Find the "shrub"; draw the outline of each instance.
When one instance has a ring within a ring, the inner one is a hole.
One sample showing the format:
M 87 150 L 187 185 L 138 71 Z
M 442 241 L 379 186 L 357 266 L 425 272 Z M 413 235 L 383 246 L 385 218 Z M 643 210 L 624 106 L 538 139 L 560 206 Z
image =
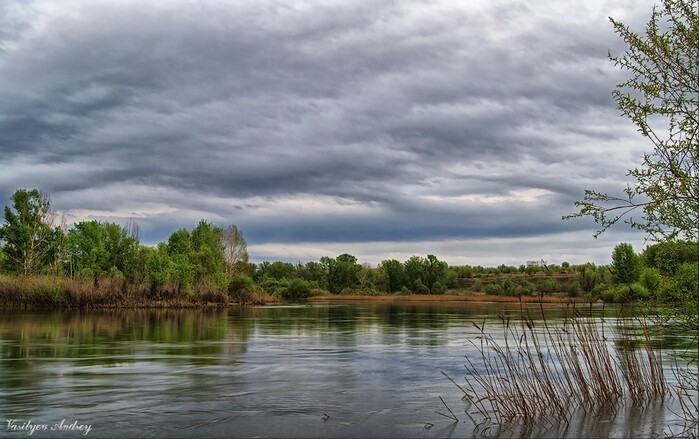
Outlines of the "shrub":
M 281 295 L 283 299 L 288 300 L 292 300 L 305 299 L 311 295 L 311 287 L 309 282 L 303 279 L 293 279 L 285 289 L 283 290 Z
M 580 282 L 576 280 L 571 283 L 567 285 L 566 289 L 568 297 L 576 297 L 580 294 L 581 290 Z
M 491 295 L 500 295 L 502 292 L 502 288 L 498 285 L 491 283 L 489 283 L 485 288 L 484 290 L 486 294 Z
M 506 295 L 513 296 L 517 295 L 517 285 L 513 282 L 511 278 L 507 277 L 509 278 L 506 278 L 503 284 L 503 289 Z
M 636 300 L 648 300 L 651 296 L 647 288 L 639 282 L 636 282 L 630 285 L 629 298 Z
M 228 287 L 228 293 L 230 298 L 241 304 L 245 304 L 251 301 L 255 286 L 253 280 L 249 276 L 242 274 L 237 274 L 230 280 Z
M 536 285 L 530 282 L 526 282 L 524 286 L 522 288 L 522 294 L 527 296 L 531 296 L 535 293 L 536 289 Z
M 656 294 L 659 290 L 661 285 L 662 279 L 661 275 L 658 269 L 650 267 L 647 267 L 642 270 L 640 277 L 640 284 L 648 290 L 652 294 Z
M 559 290 L 559 287 L 555 279 L 553 279 L 549 278 L 544 281 L 538 288 L 541 293 L 546 294 L 551 294 Z

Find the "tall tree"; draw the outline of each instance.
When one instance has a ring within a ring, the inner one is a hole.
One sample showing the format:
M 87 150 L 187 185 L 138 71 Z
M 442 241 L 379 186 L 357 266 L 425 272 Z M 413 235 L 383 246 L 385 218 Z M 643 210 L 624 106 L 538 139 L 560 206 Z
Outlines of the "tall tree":
M 230 278 L 237 274 L 250 272 L 250 268 L 248 263 L 249 259 L 246 240 L 244 238 L 242 233 L 236 225 L 230 225 L 223 230 L 223 241 L 227 270 Z
M 94 220 L 76 223 L 69 231 L 67 237 L 67 251 L 72 269 L 70 274 L 76 274 L 80 277 L 95 278 L 106 276 L 127 276 L 130 280 L 134 278 L 136 269 L 135 262 L 138 245 L 136 237 L 130 235 L 129 230 L 115 223 L 107 222 L 99 222 Z
M 402 263 L 395 259 L 390 259 L 388 260 L 383 260 L 380 264 L 379 269 L 380 269 L 386 290 L 390 294 L 392 294 L 400 291 L 404 285 L 404 269 Z
M 439 261 L 437 257 L 430 254 L 423 261 L 424 268 L 423 271 L 423 284 L 427 287 L 429 294 L 442 293 L 446 291 L 446 276 L 448 267 L 447 262 Z
M 4 212 L 5 223 L 0 228 L 0 241 L 3 245 L 5 256 L 5 264 L 10 271 L 26 275 L 37 273 L 46 262 L 46 257 L 50 252 L 54 231 L 53 227 L 54 215 L 50 207 L 50 199 L 48 195 L 42 193 L 35 189 L 30 190 L 20 189 L 11 196 L 12 207 L 6 206 Z
M 197 281 L 212 282 L 219 288 L 227 288 L 228 281 L 226 271 L 226 267 L 225 250 L 223 244 L 223 230 L 219 227 L 213 225 L 207 221 L 201 220 L 195 228 L 191 231 L 190 238 L 192 257 L 192 261 L 195 265 L 197 270 Z
M 357 264 L 357 260 L 355 256 L 346 253 L 340 255 L 336 258 L 322 257 L 320 261 L 327 271 L 327 283 L 329 291 L 336 294 L 341 292 L 345 289 L 352 289 L 356 287 L 359 281 L 359 274 L 361 270 L 361 265 Z
M 699 171 L 696 166 L 699 155 L 699 13 L 696 0 L 663 0 L 662 6 L 654 8 L 644 34 L 633 33 L 625 24 L 610 18 L 615 31 L 629 46 L 622 56 L 609 56 L 615 65 L 630 73 L 630 78 L 617 86 L 613 94 L 619 108 L 637 127 L 639 132 L 653 144 L 653 151 L 644 154 L 642 165 L 628 172 L 635 180 L 635 184 L 626 188 L 624 196 L 615 196 L 587 189 L 583 200 L 575 203 L 580 212 L 563 218 L 591 216 L 600 227 L 595 237 L 627 215 L 631 227 L 643 230 L 654 240 L 672 239 L 678 237 L 696 241 L 699 233 Z M 635 211 L 642 211 L 641 218 L 633 218 L 629 215 Z
M 630 284 L 638 280 L 640 275 L 641 263 L 640 258 L 634 251 L 632 246 L 627 243 L 622 243 L 615 246 L 612 256 L 613 263 L 612 264 L 614 275 L 614 282 L 622 284 Z

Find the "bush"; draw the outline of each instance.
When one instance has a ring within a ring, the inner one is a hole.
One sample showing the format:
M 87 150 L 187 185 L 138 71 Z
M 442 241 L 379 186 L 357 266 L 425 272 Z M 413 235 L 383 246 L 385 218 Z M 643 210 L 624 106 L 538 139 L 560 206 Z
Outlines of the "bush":
M 229 282 L 228 289 L 228 293 L 231 299 L 240 304 L 245 304 L 251 301 L 255 286 L 253 280 L 249 276 L 242 274 L 238 274 Z
M 630 285 L 630 298 L 636 300 L 648 300 L 651 296 L 647 288 L 639 282 L 637 282 Z
M 661 295 L 663 299 L 674 302 L 688 301 L 696 303 L 699 299 L 699 266 L 693 263 L 683 263 L 677 269 L 675 276 L 669 281 L 664 283 L 661 288 Z
M 503 284 L 503 289 L 506 295 L 512 296 L 516 296 L 517 294 L 517 286 L 509 277 L 507 278 L 506 278 Z
M 530 282 L 526 282 L 524 286 L 522 288 L 522 294 L 528 296 L 533 296 L 536 290 L 536 286 L 535 284 Z
M 549 278 L 544 281 L 538 288 L 541 293 L 546 294 L 551 294 L 559 290 L 559 287 L 555 279 L 551 279 Z
M 649 293 L 656 295 L 661 287 L 662 277 L 658 269 L 649 267 L 647 267 L 642 270 L 640 277 L 640 283 L 643 287 L 647 289 Z
M 498 285 L 491 283 L 490 283 L 485 287 L 484 292 L 489 295 L 500 295 L 502 292 L 502 288 Z
M 414 284 L 414 293 L 417 294 L 429 294 L 429 290 L 427 286 L 425 286 L 423 282 L 419 279 L 417 279 Z
M 601 299 L 608 303 L 623 303 L 629 301 L 630 295 L 629 286 L 624 284 L 619 284 L 615 285 L 609 285 L 599 288 L 594 289 L 599 291 Z
M 281 295 L 283 299 L 288 300 L 295 300 L 304 299 L 310 297 L 312 291 L 311 286 L 309 282 L 303 279 L 293 279 L 285 289 L 283 290 Z
M 288 279 L 277 279 L 264 277 L 261 284 L 262 289 L 268 294 L 273 296 L 282 297 L 284 291 L 288 287 L 289 283 Z
M 567 285 L 566 289 L 568 297 L 572 297 L 570 298 L 576 297 L 580 294 L 581 290 L 580 282 L 576 280 L 571 283 Z

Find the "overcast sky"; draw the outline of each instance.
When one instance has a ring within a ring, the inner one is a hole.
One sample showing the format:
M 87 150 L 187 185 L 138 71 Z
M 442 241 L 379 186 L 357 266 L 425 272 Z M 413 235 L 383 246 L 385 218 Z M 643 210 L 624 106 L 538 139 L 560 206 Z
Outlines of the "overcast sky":
M 651 12 L 651 0 L 416 1 L 412 0 L 225 1 L 1 0 L 0 11 L 0 201 L 4 206 L 17 188 L 38 188 L 52 196 L 52 206 L 70 222 L 93 219 L 121 222 L 137 220 L 144 244 L 164 241 L 176 228 L 192 228 L 202 218 L 218 225 L 236 224 L 244 232 L 252 260 L 306 261 L 348 252 L 369 263 L 431 253 L 452 264 L 518 265 L 529 260 L 608 263 L 614 244 L 629 241 L 640 252 L 644 237 L 621 225 L 594 240 L 595 225 L 588 219 L 561 221 L 561 216 L 573 212 L 586 187 L 619 193 L 630 180 L 625 175 L 650 147 L 616 108 L 610 92 L 626 77 L 606 57 L 625 50 L 608 19 L 609 15 L 641 31 Z

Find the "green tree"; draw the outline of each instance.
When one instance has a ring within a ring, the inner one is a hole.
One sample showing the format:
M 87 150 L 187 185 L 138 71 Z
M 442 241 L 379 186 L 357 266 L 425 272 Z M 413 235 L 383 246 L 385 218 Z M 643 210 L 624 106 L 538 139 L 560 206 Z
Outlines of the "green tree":
M 629 285 L 639 279 L 641 267 L 640 257 L 635 253 L 632 246 L 627 243 L 619 243 L 614 249 L 612 256 L 612 269 L 614 273 L 614 282 L 616 283 Z
M 390 259 L 381 261 L 379 268 L 386 292 L 392 294 L 400 291 L 404 285 L 404 271 L 402 263 L 395 259 Z
M 70 271 L 72 276 L 87 278 L 96 278 L 104 274 L 108 269 L 108 264 L 109 256 L 106 247 L 106 233 L 101 224 L 97 220 L 85 221 L 74 224 L 68 233 L 68 248 L 67 250 L 70 262 Z
M 296 267 L 297 276 L 323 288 L 327 288 L 326 280 L 327 278 L 327 274 L 323 266 L 320 262 L 310 261 L 305 264 L 298 263 Z
M 167 245 L 163 243 L 159 243 L 155 248 L 148 248 L 146 260 L 146 279 L 150 282 L 152 295 L 163 292 L 172 283 L 174 265 L 172 259 L 168 253 L 168 249 Z
M 291 279 L 295 277 L 296 273 L 296 268 L 292 263 L 280 261 L 271 262 L 265 261 L 258 265 L 258 271 L 262 277 L 280 280 L 283 279 Z
M 129 280 L 134 278 L 133 271 L 137 268 L 134 266 L 135 256 L 139 244 L 138 238 L 129 232 L 126 228 L 111 222 L 102 223 L 105 233 L 105 246 L 107 253 L 108 261 L 107 259 L 108 272 L 124 274 Z
M 580 286 L 583 291 L 590 293 L 600 281 L 600 277 L 597 272 L 597 269 L 595 265 L 591 263 L 588 263 L 581 267 L 578 281 Z
M 504 280 L 503 285 L 503 291 L 504 291 L 506 295 L 513 296 L 517 295 L 517 286 L 513 280 L 509 277 L 508 277 Z
M 167 253 L 172 263 L 171 267 L 172 271 L 172 279 L 177 285 L 178 292 L 190 293 L 192 290 L 192 285 L 197 274 L 197 268 L 193 260 L 193 256 L 190 233 L 185 229 L 179 229 L 171 234 L 168 239 L 167 246 Z
M 358 264 L 355 256 L 346 253 L 340 255 L 336 258 L 322 257 L 320 262 L 327 268 L 327 283 L 329 291 L 336 294 L 346 289 L 355 289 L 359 281 L 359 274 L 362 267 Z
M 674 275 L 680 265 L 687 262 L 699 264 L 699 243 L 680 240 L 674 240 L 657 243 L 649 246 L 642 252 L 642 260 L 646 266 L 657 268 L 663 274 L 667 276 Z
M 429 292 L 427 287 L 423 281 L 425 266 L 425 264 L 422 258 L 414 255 L 409 258 L 404 264 L 405 286 L 414 293 L 419 294 L 425 294 Z
M 190 237 L 192 257 L 192 261 L 196 267 L 197 281 L 203 284 L 208 284 L 215 289 L 224 290 L 228 288 L 228 278 L 226 272 L 226 268 L 225 249 L 223 243 L 223 230 L 202 219 L 198 224 L 191 232 Z
M 29 190 L 19 189 L 11 197 L 12 207 L 6 206 L 4 210 L 4 223 L 0 228 L 0 241 L 5 255 L 4 259 L 5 267 L 8 271 L 25 275 L 36 274 L 47 262 L 46 258 L 51 249 L 51 242 L 54 237 L 53 221 L 54 215 L 50 207 L 50 198 L 36 189 Z
M 641 218 L 629 218 L 626 222 L 635 228 L 643 230 L 654 240 L 672 239 L 679 236 L 696 242 L 699 231 L 699 172 L 696 165 L 699 154 L 699 50 L 699 13 L 695 0 L 663 0 L 662 6 L 654 8 L 644 34 L 636 34 L 621 22 L 611 19 L 615 32 L 621 36 L 628 46 L 626 52 L 620 56 L 609 56 L 615 65 L 629 72 L 632 77 L 618 85 L 613 94 L 619 108 L 637 127 L 640 133 L 653 144 L 653 151 L 644 154 L 642 165 L 628 172 L 635 180 L 635 184 L 626 188 L 624 196 L 614 196 L 587 189 L 583 200 L 575 203 L 580 212 L 563 218 L 591 216 L 600 227 L 595 237 L 633 211 L 641 210 Z
M 71 275 L 76 275 L 80 277 L 125 276 L 132 280 L 135 276 L 134 272 L 137 268 L 135 263 L 138 246 L 137 238 L 130 235 L 127 229 L 117 224 L 109 222 L 100 222 L 93 220 L 74 224 L 67 234 L 67 256 L 70 262 Z
M 668 282 L 664 283 L 661 289 L 662 296 L 667 300 L 674 302 L 674 308 L 672 314 L 676 318 L 680 325 L 691 329 L 695 331 L 699 330 L 699 265 L 696 263 L 683 263 L 678 267 L 674 277 Z
M 289 284 L 282 292 L 282 298 L 286 300 L 295 300 L 307 298 L 311 295 L 311 287 L 308 281 L 301 279 L 296 278 L 292 280 Z
M 423 283 L 427 288 L 429 294 L 433 294 L 444 293 L 446 290 L 446 278 L 448 266 L 446 262 L 441 261 L 435 256 L 430 254 L 423 261 L 424 268 L 423 271 Z
M 239 304 L 244 305 L 251 301 L 255 290 L 255 286 L 252 278 L 242 273 L 238 273 L 231 278 L 228 287 L 228 295 Z

